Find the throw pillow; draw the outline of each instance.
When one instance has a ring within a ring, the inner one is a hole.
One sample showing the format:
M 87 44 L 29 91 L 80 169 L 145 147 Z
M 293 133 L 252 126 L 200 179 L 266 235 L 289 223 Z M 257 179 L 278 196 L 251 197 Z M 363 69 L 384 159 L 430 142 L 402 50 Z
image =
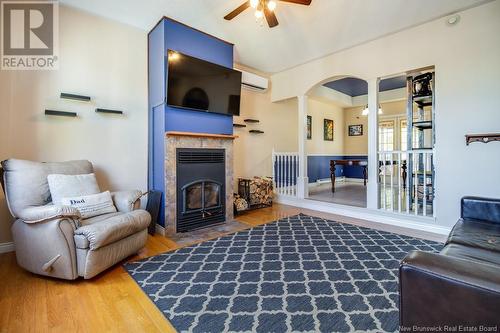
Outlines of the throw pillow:
M 65 197 L 71 197 L 87 195 L 96 194 L 101 192 L 97 183 L 94 173 L 90 174 L 73 175 L 55 174 L 51 174 L 47 176 L 48 183 L 52 199 L 52 203 L 56 205 L 61 203 L 61 199 Z
M 62 198 L 61 203 L 65 205 L 71 206 L 79 210 L 79 211 L 83 220 L 91 217 L 109 213 L 113 213 L 117 211 L 113 203 L 112 197 L 110 192 L 106 191 L 101 193 L 89 195 L 70 197 Z

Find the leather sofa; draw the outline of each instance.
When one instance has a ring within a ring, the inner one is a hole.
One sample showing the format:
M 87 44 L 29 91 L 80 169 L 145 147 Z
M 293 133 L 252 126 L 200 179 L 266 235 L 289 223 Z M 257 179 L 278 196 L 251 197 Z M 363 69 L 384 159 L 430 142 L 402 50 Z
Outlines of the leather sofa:
M 461 217 L 452 230 L 440 254 L 415 251 L 408 254 L 401 263 L 399 272 L 400 302 L 400 331 L 421 331 L 427 328 L 443 327 L 470 328 L 486 331 L 500 331 L 500 200 L 475 197 L 464 197 L 461 201 Z
M 93 166 L 88 160 L 54 163 L 45 163 L 14 159 L 1 162 L 2 184 L 10 212 L 15 219 L 12 229 L 17 262 L 24 269 L 37 274 L 71 280 L 80 276 L 89 279 L 129 256 L 136 253 L 145 246 L 147 239 L 147 229 L 151 219 L 149 213 L 144 210 L 139 209 L 141 192 L 137 190 L 115 192 L 111 193 L 117 212 L 105 214 L 85 219 L 80 219 L 80 213 L 75 207 L 52 204 L 47 178 L 48 174 L 60 174 L 73 175 L 93 173 Z

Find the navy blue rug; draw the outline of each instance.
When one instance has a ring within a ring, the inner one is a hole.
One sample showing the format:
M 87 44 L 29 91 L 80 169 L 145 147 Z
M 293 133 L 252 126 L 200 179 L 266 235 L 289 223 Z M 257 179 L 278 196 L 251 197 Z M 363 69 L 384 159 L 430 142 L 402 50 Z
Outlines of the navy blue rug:
M 179 332 L 305 332 L 394 331 L 398 331 L 398 269 L 400 260 L 411 250 L 439 251 L 442 244 L 308 216 L 301 214 L 196 245 L 126 264 L 124 267 Z

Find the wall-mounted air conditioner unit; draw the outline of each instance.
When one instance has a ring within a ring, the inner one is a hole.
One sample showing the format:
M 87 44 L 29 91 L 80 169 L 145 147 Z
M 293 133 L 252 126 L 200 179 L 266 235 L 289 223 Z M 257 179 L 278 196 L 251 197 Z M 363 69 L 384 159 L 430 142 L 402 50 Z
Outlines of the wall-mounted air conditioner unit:
M 242 72 L 242 86 L 248 89 L 256 91 L 265 91 L 268 87 L 269 83 L 267 78 L 248 72 L 244 71 L 240 71 Z

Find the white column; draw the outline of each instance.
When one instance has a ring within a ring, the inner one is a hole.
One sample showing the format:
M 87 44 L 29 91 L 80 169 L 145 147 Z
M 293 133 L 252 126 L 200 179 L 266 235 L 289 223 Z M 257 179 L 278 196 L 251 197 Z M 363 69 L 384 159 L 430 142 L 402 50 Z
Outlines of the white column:
M 368 121 L 368 173 L 367 196 L 367 208 L 372 209 L 378 209 L 378 159 L 377 155 L 378 145 L 378 110 L 379 106 L 378 97 L 378 87 L 379 79 L 370 79 L 368 82 L 368 106 L 369 110 Z
M 298 99 L 298 147 L 299 163 L 297 183 L 297 198 L 308 198 L 308 186 L 307 167 L 306 144 L 307 119 L 308 103 L 308 96 L 302 95 L 297 97 Z

